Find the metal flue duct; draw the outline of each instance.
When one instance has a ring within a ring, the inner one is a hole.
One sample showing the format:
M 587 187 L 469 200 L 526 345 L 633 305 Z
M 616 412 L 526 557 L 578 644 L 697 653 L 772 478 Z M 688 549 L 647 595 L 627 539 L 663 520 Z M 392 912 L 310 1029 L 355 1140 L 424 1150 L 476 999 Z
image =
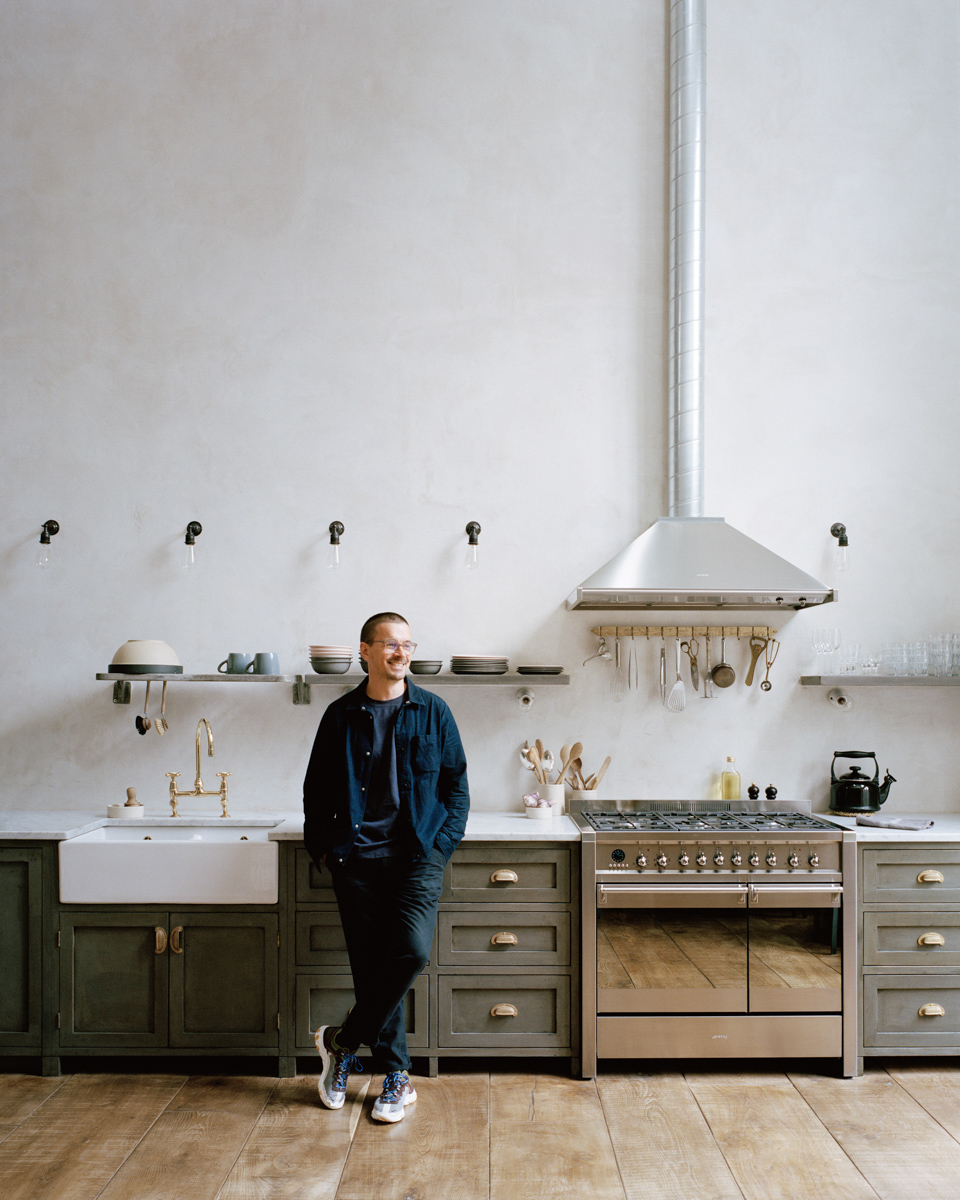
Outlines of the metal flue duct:
M 670 0 L 670 69 L 668 374 L 669 396 L 667 452 L 669 516 L 657 522 L 575 590 L 567 600 L 567 608 L 600 609 L 756 609 L 812 606 L 836 599 L 834 591 L 718 518 L 704 518 L 704 301 L 706 93 L 705 0 Z

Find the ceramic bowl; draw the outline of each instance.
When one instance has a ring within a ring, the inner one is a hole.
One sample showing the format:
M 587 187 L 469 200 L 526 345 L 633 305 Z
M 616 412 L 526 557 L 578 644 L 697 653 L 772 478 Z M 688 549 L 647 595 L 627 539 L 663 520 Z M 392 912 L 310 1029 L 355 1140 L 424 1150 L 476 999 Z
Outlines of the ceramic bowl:
M 109 667 L 109 673 L 132 674 L 159 673 L 182 674 L 183 668 L 175 651 L 167 643 L 156 640 L 132 639 L 123 644 L 114 655 Z
M 318 674 L 341 674 L 345 673 L 349 670 L 352 659 L 311 658 L 311 664 L 314 670 Z
M 410 672 L 422 675 L 433 675 L 440 672 L 442 665 L 442 660 L 412 660 L 410 664 Z

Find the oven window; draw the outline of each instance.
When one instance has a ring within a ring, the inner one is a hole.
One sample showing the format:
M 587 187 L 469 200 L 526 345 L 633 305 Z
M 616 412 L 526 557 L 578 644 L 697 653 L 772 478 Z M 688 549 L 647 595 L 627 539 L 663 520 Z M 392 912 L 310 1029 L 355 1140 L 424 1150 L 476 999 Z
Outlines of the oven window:
M 747 1012 L 748 977 L 747 912 L 711 908 L 597 909 L 598 1002 L 599 1012 Z
M 765 908 L 749 914 L 749 1008 L 755 1012 L 813 1012 L 841 1011 L 841 949 L 839 940 L 840 908 Z

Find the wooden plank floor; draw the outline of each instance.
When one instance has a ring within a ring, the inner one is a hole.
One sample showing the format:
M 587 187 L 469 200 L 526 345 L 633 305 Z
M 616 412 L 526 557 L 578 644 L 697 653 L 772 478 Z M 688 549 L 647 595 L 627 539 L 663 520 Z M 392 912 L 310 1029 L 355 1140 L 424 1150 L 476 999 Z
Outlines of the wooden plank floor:
M 594 1200 L 949 1200 L 960 1198 L 960 1066 L 952 1060 L 873 1060 L 861 1080 L 769 1071 L 731 1072 L 714 1063 L 695 1071 L 602 1072 L 595 1081 L 571 1080 L 548 1064 L 518 1072 L 517 1064 L 461 1063 L 434 1079 L 415 1077 L 419 1099 L 397 1126 L 375 1124 L 369 1111 L 381 1078 L 354 1075 L 344 1109 L 332 1113 L 318 1104 L 315 1075 L 282 1080 L 253 1076 L 77 1075 L 56 1079 L 0 1074 L 0 1196 L 7 1200 L 542 1200 L 587 1196 Z

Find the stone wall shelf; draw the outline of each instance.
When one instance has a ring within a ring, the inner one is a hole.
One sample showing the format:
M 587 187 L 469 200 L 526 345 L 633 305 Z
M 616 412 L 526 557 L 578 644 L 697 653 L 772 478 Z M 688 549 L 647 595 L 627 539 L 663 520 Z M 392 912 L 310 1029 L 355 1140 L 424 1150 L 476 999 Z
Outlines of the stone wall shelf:
M 800 677 L 800 685 L 806 687 L 856 687 L 860 686 L 889 687 L 960 687 L 960 677 L 948 676 L 894 676 L 845 674 L 843 675 L 813 675 Z
M 204 674 L 149 673 L 141 674 L 97 673 L 95 678 L 99 681 L 108 681 L 114 684 L 113 700 L 114 704 L 129 704 L 131 700 L 131 684 L 136 683 L 158 682 L 183 683 L 237 683 L 246 684 L 269 683 L 284 683 L 297 684 L 298 675 L 229 675 L 220 673 Z

